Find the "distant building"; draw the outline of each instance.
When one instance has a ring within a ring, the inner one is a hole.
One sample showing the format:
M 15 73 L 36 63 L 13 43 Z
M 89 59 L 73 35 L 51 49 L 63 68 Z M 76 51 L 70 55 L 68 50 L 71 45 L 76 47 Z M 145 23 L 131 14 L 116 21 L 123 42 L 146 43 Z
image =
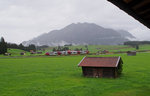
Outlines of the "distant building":
M 104 50 L 100 52 L 102 53 L 100 54 L 105 54 L 110 52 L 106 50 Z
M 7 56 L 11 56 L 11 53 L 6 53 L 3 55 Z
M 25 55 L 25 52 L 21 52 L 20 55 Z
M 71 51 L 71 54 L 77 54 L 77 51 L 73 51 L 75 50 Z
M 51 54 L 48 52 L 46 52 L 45 55 L 48 56 Z
M 88 77 L 99 77 L 114 78 L 118 77 L 121 74 L 122 70 L 122 66 L 123 62 L 121 58 L 122 57 L 84 57 L 78 65 L 80 67 L 82 67 L 83 76 Z
M 57 51 L 57 54 L 60 55 L 62 54 L 61 51 Z
M 47 52 L 48 54 L 52 56 L 55 55 L 78 55 L 83 54 L 81 55 L 85 54 L 89 54 L 89 51 L 88 50 L 84 51 L 79 51 L 69 50 L 67 51 L 59 51 Z M 45 54 L 46 56 L 46 53 Z
M 57 55 L 57 52 L 50 52 L 50 55 L 54 56 Z
M 30 52 L 30 54 L 36 54 L 36 52 Z
M 38 53 L 37 51 L 37 54 L 41 54 L 43 53 L 39 51 Z
M 127 51 L 127 55 L 130 56 L 136 56 L 136 51 Z

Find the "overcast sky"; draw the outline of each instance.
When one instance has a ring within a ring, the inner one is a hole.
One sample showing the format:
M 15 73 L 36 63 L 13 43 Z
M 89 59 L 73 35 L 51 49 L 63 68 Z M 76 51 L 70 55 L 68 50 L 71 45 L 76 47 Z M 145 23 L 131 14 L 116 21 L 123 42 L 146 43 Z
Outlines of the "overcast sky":
M 101 26 L 108 28 L 119 29 L 123 29 L 128 31 L 133 34 L 140 40 L 150 40 L 150 30 L 146 27 L 130 16 L 106 0 L 0 0 L 0 36 L 3 36 L 7 42 L 20 43 L 24 41 L 28 40 L 40 35 L 41 34 L 46 33 L 52 30 L 59 29 L 60 29 L 72 23 L 83 22 L 95 23 Z

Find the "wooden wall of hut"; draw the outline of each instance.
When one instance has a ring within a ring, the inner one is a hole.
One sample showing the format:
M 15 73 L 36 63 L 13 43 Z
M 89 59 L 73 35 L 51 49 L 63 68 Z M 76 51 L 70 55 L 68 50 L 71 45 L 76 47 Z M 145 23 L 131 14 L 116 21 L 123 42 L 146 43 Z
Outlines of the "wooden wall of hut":
M 112 67 L 82 67 L 83 76 L 88 77 L 95 77 L 99 78 L 103 77 L 108 78 L 114 78 L 118 76 L 117 69 Z

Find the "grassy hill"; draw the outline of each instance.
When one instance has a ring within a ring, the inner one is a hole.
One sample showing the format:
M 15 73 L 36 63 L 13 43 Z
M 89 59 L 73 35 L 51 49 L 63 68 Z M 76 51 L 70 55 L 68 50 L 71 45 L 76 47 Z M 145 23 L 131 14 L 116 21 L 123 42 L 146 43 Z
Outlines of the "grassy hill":
M 45 53 L 45 52 L 44 50 L 42 54 L 29 54 L 31 53 L 23 50 L 17 49 L 15 49 L 9 48 L 8 51 L 8 53 L 11 53 L 11 56 L 8 56 L 0 55 L 0 57 L 6 57 L 19 56 L 35 56 L 44 55 Z M 25 52 L 25 55 L 20 55 L 21 52 Z
M 11 56 L 20 56 L 20 52 L 26 52 L 24 50 L 16 49 L 9 49 L 11 48 L 7 49 L 9 54 L 10 52 L 11 54 Z M 0 57 L 4 57 L 4 55 L 0 55 Z M 5 55 L 5 57 L 6 57 L 6 56 Z
M 77 65 L 83 57 L 84 56 L 66 56 L 44 57 L 32 57 L 4 58 L 0 58 L 0 95 L 3 96 L 148 96 L 150 93 L 150 70 L 149 72 L 150 66 L 149 67 L 150 61 L 149 62 L 150 53 L 137 53 L 137 56 L 127 56 L 126 54 L 104 55 L 95 55 L 98 56 L 121 56 L 123 60 L 124 64 L 123 65 L 123 73 L 121 77 L 116 79 L 98 78 L 86 78 L 82 76 L 82 71 L 80 67 L 77 67 Z
M 11 56 L 16 56 L 20 55 L 21 52 L 26 52 L 24 50 L 16 49 L 8 49 L 8 53 L 11 53 L 13 55 Z

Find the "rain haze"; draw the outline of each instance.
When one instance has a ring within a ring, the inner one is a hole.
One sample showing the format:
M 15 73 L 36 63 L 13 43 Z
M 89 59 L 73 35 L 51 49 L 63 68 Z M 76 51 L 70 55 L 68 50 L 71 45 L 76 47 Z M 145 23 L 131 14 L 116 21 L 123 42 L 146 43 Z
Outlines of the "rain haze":
M 150 40 L 150 35 L 148 35 L 150 31 L 150 30 L 132 17 L 130 16 L 126 13 L 121 10 L 117 7 L 106 0 L 53 0 L 0 0 L 0 36 L 3 36 L 7 42 L 20 43 L 27 40 L 31 39 L 45 33 L 49 32 L 53 30 L 60 29 L 72 23 L 83 22 L 95 23 L 95 24 L 108 28 L 117 29 L 123 29 L 128 31 L 132 34 L 138 39 L 136 40 Z

